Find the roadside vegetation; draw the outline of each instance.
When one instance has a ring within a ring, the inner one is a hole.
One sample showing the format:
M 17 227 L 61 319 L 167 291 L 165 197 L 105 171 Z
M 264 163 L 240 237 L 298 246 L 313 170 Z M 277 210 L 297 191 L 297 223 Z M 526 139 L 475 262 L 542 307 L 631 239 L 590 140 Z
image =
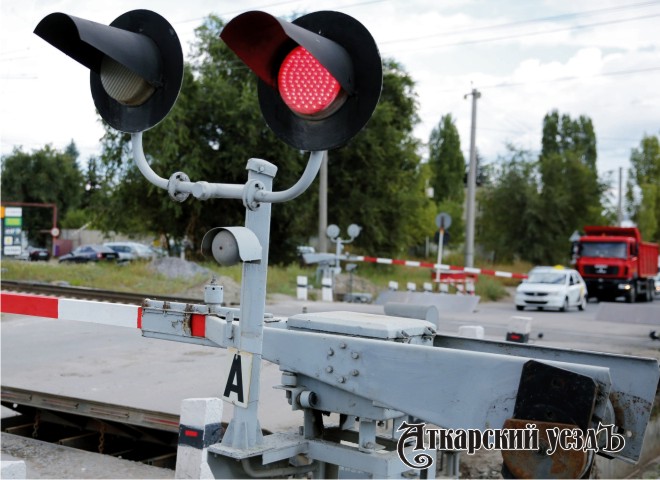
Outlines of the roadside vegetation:
M 59 283 L 72 286 L 167 295 L 176 295 L 200 287 L 210 279 L 208 275 L 200 274 L 187 278 L 177 277 L 173 278 L 157 272 L 146 262 L 135 262 L 128 264 L 59 264 L 55 261 L 45 262 L 28 262 L 5 260 L 2 264 L 2 280 L 9 280 L 50 283 Z M 424 282 L 432 281 L 430 269 L 399 266 L 378 265 L 364 263 L 358 265 L 354 280 L 357 292 L 360 285 L 369 285 L 377 292 L 387 289 L 389 281 L 398 281 L 400 289 L 405 289 L 407 282 L 414 282 L 420 291 Z M 316 276 L 316 268 L 312 266 L 303 266 L 294 263 L 287 266 L 269 266 L 267 294 L 295 296 L 297 276 L 302 275 L 308 276 L 310 287 L 320 289 Z M 482 297 L 482 301 L 496 301 L 507 296 L 506 287 L 518 285 L 518 281 L 510 279 L 497 278 L 484 275 L 479 277 L 476 286 L 476 293 Z M 210 262 L 199 264 L 220 277 L 227 277 L 240 284 L 241 278 L 241 266 L 222 267 Z M 489 264 L 477 265 L 485 268 L 523 273 L 529 270 L 530 264 L 520 262 L 513 265 L 495 265 Z M 452 264 L 460 264 L 460 258 L 450 258 L 443 261 Z

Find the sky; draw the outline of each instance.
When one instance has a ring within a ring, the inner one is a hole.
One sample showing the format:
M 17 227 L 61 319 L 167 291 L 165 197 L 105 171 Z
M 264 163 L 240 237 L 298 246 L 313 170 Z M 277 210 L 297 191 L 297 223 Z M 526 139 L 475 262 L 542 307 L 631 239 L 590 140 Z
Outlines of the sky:
M 49 144 L 61 150 L 74 140 L 84 160 L 99 153 L 103 130 L 89 91 L 89 71 L 32 33 L 39 21 L 50 13 L 61 12 L 105 24 L 132 9 L 152 9 L 172 23 L 182 42 L 185 59 L 189 58 L 194 31 L 211 12 L 227 21 L 244 11 L 259 10 L 284 18 L 319 10 L 337 10 L 357 18 L 373 34 L 383 56 L 398 61 L 415 82 L 420 120 L 414 134 L 425 144 L 443 115 L 450 113 L 456 122 L 466 160 L 469 156 L 472 100 L 468 95 L 474 88 L 482 94 L 477 103 L 476 146 L 485 163 L 495 163 L 506 154 L 508 143 L 538 155 L 541 143 L 543 116 L 555 109 L 574 118 L 584 114 L 592 119 L 597 137 L 599 174 L 610 175 L 615 186 L 620 166 L 627 171 L 632 148 L 638 148 L 644 135 L 660 135 L 660 1 L 624 0 L 365 0 L 243 0 L 116 0 L 112 2 L 87 0 L 0 0 L 0 152 L 5 156 L 18 146 L 29 152 Z M 223 179 L 192 179 L 218 182 Z M 172 172 L 158 172 L 166 178 Z

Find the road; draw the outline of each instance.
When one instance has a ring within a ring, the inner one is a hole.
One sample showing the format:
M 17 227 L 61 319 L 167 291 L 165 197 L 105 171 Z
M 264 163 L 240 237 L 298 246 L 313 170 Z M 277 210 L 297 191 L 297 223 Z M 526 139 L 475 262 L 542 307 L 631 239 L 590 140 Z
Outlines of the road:
M 143 338 L 139 330 L 101 325 L 4 314 L 2 318 L 1 355 L 2 384 L 61 395 L 67 395 L 177 414 L 182 398 L 219 396 L 221 369 L 227 353 L 221 349 Z M 584 311 L 555 312 L 545 311 L 516 312 L 511 301 L 481 303 L 474 313 L 440 313 L 439 333 L 455 335 L 461 325 L 482 325 L 487 339 L 504 340 L 511 317 L 523 315 L 532 318 L 532 331 L 530 341 L 540 345 L 635 355 L 660 359 L 660 342 L 648 336 L 654 325 L 626 321 L 640 305 L 589 303 Z M 278 317 L 286 317 L 304 312 L 352 310 L 361 312 L 383 314 L 383 306 L 361 304 L 305 302 L 279 297 L 268 305 L 267 311 Z M 298 420 L 278 391 L 264 397 L 270 399 L 264 406 L 264 412 L 269 412 L 265 428 L 278 429 Z M 268 391 L 281 381 L 278 367 L 269 363 L 263 370 L 262 391 Z M 601 321 L 602 309 L 622 311 L 620 321 Z M 660 319 L 660 301 L 645 305 L 649 319 Z M 230 419 L 231 410 L 227 407 L 225 414 Z
M 650 303 L 627 304 L 622 302 L 616 303 L 588 303 L 584 311 L 574 309 L 564 312 L 545 310 L 526 310 L 521 312 L 516 311 L 511 298 L 496 302 L 479 303 L 474 313 L 462 313 L 440 312 L 440 323 L 437 330 L 443 334 L 456 335 L 460 326 L 469 325 L 480 325 L 484 327 L 486 339 L 504 340 L 512 317 L 517 316 L 532 318 L 532 331 L 529 341 L 537 344 L 563 348 L 580 349 L 650 357 L 660 359 L 660 340 L 651 340 L 649 333 L 653 330 L 660 332 L 660 299 Z M 310 312 L 316 312 L 334 310 L 353 310 L 370 313 L 383 314 L 383 307 L 378 305 L 351 304 L 341 303 L 306 302 L 286 299 L 270 304 L 267 310 L 278 316 L 285 317 L 299 313 L 305 309 Z
M 183 398 L 220 396 L 222 380 L 221 366 L 226 360 L 226 351 L 221 349 L 143 338 L 139 330 L 86 323 L 4 314 L 1 319 L 1 373 L 3 385 L 169 413 L 178 415 Z M 651 357 L 660 359 L 660 342 L 649 338 L 649 331 L 658 327 L 639 322 L 638 308 L 643 308 L 641 316 L 651 323 L 660 319 L 660 301 L 650 305 L 604 304 L 589 303 L 584 311 L 555 312 L 543 311 L 516 312 L 511 300 L 480 304 L 476 312 L 467 314 L 441 312 L 439 330 L 443 334 L 456 334 L 461 325 L 483 325 L 487 339 L 504 340 L 511 316 L 522 315 L 532 318 L 532 342 L 541 345 L 602 351 Z M 301 412 L 292 412 L 282 392 L 271 388 L 282 380 L 277 365 L 264 362 L 262 373 L 260 419 L 262 427 L 272 431 L 290 428 L 302 424 Z M 269 303 L 267 310 L 280 318 L 306 312 L 351 310 L 369 313 L 383 313 L 383 306 L 339 303 L 305 302 L 280 297 Z M 52 462 L 38 470 L 42 453 L 27 461 L 32 477 L 51 477 L 58 471 L 65 478 L 64 470 L 54 470 Z M 91 470 L 80 471 L 74 477 L 94 478 Z M 226 421 L 232 417 L 230 406 L 225 406 L 222 419 Z M 98 476 L 108 472 L 106 467 L 98 467 Z M 134 477 L 147 478 L 151 473 L 141 472 Z M 603 317 L 614 317 L 615 321 L 602 321 Z

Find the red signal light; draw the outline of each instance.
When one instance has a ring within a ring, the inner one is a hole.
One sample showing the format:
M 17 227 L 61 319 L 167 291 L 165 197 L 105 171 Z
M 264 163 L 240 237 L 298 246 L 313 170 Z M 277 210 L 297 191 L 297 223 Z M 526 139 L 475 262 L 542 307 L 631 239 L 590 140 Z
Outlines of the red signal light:
M 287 55 L 281 65 L 278 76 L 278 89 L 282 99 L 289 108 L 298 115 L 319 118 L 324 118 L 334 112 L 343 104 L 346 97 L 339 83 L 332 75 L 311 53 L 301 46 L 297 46 Z
M 258 10 L 241 14 L 225 25 L 220 36 L 237 55 L 259 78 L 258 88 L 259 104 L 265 121 L 275 134 L 291 146 L 300 150 L 317 151 L 337 148 L 343 145 L 363 128 L 373 113 L 379 98 L 382 85 L 382 67 L 377 45 L 368 30 L 354 18 L 340 12 L 324 11 L 311 13 L 288 22 Z

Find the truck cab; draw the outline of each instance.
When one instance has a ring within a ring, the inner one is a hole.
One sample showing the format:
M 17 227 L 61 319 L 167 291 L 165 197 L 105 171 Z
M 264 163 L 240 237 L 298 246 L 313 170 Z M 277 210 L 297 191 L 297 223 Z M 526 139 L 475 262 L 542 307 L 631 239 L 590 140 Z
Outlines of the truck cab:
M 642 241 L 639 231 L 636 227 L 585 227 L 585 235 L 580 238 L 577 254 L 576 267 L 586 282 L 590 296 L 602 300 L 612 300 L 622 296 L 630 303 L 640 300 L 653 301 L 652 277 L 657 273 L 657 245 Z

